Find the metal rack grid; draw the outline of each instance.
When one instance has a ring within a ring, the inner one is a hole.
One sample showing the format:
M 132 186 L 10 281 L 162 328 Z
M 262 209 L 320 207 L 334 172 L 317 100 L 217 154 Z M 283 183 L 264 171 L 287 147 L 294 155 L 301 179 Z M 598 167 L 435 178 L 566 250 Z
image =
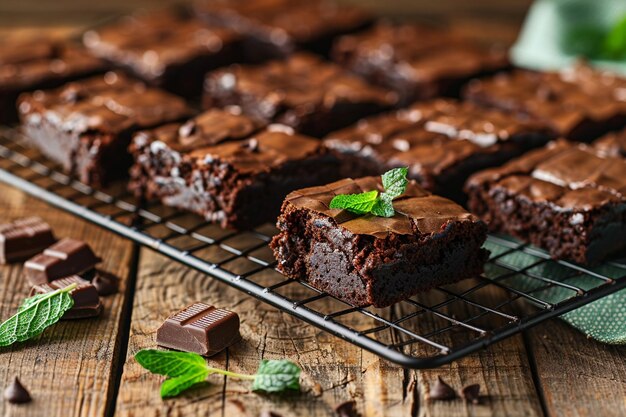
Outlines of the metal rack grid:
M 37 152 L 21 145 L 18 133 L 10 129 L 0 130 L 0 180 L 45 201 L 205 273 L 303 320 L 388 360 L 409 368 L 429 368 L 448 363 L 546 320 L 564 313 L 626 287 L 626 260 L 613 261 L 591 268 L 586 268 L 564 261 L 554 261 L 543 251 L 503 236 L 490 236 L 486 244 L 492 252 L 483 276 L 440 287 L 387 308 L 354 308 L 300 281 L 287 279 L 274 269 L 275 261 L 267 245 L 275 231 L 273 226 L 265 225 L 251 231 L 237 232 L 208 224 L 197 216 L 156 204 L 140 205 L 121 185 L 108 190 L 97 190 L 71 179 Z

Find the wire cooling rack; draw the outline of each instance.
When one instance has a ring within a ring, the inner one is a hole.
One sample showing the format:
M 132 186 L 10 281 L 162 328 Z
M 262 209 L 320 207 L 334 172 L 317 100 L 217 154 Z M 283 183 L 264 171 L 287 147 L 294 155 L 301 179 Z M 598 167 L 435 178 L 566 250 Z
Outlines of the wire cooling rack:
M 564 261 L 554 261 L 543 251 L 503 236 L 489 236 L 486 245 L 492 252 L 483 276 L 440 287 L 387 308 L 354 308 L 300 281 L 288 279 L 275 270 L 275 262 L 267 244 L 276 230 L 269 224 L 250 231 L 236 232 L 208 224 L 197 216 L 155 204 L 140 206 L 133 196 L 121 186 L 105 190 L 97 190 L 71 179 L 37 152 L 22 146 L 18 134 L 9 129 L 0 131 L 0 180 L 45 201 L 205 273 L 303 320 L 388 360 L 409 368 L 432 368 L 452 361 L 553 317 L 557 316 L 626 287 L 626 260 L 613 261 L 589 269 Z

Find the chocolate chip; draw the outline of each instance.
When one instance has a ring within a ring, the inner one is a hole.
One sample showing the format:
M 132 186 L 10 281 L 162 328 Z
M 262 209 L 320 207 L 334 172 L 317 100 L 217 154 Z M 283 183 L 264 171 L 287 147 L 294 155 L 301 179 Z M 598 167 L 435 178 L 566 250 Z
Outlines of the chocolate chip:
M 264 411 L 260 413 L 259 417 L 283 417 L 279 414 L 271 411 Z
M 15 377 L 13 383 L 7 387 L 4 391 L 4 398 L 9 402 L 13 404 L 18 404 L 27 403 L 31 401 L 31 397 L 29 393 L 25 387 L 21 383 L 17 376 Z
M 347 401 L 342 403 L 335 407 L 335 411 L 339 417 L 360 417 L 360 413 L 356 409 L 356 401 Z
M 98 270 L 95 276 L 92 281 L 92 285 L 97 289 L 98 295 L 102 296 L 106 296 L 114 294 L 118 292 L 119 278 L 112 274 L 102 271 Z
M 433 400 L 451 400 L 456 398 L 456 394 L 455 390 L 451 387 L 440 377 L 438 377 L 437 381 L 431 388 L 429 394 L 429 398 Z
M 465 401 L 470 402 L 474 404 L 478 404 L 480 401 L 480 385 L 478 384 L 473 384 L 467 386 L 463 388 L 461 392 L 462 396 L 465 400 Z

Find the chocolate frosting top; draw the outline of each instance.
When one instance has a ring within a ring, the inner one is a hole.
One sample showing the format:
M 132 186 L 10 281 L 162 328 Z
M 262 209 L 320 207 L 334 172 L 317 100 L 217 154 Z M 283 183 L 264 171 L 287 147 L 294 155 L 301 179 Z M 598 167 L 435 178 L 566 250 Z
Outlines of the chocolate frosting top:
M 509 193 L 519 195 L 532 201 L 552 204 L 555 208 L 563 210 L 586 211 L 594 209 L 611 202 L 626 203 L 626 158 L 605 156 L 595 148 L 583 144 L 576 144 L 562 140 L 551 143 L 544 148 L 533 151 L 500 167 L 483 171 L 469 178 L 467 187 L 480 187 L 490 182 L 492 192 L 504 187 Z
M 481 80 L 474 80 L 468 85 L 465 94 L 469 99 L 513 111 L 529 114 L 550 122 L 560 134 L 567 136 L 579 125 L 586 120 L 600 122 L 608 120 L 617 115 L 626 116 L 626 79 L 617 77 L 614 73 L 594 70 L 584 65 L 577 65 L 559 72 L 545 72 L 540 73 L 521 70 L 499 74 L 493 77 Z
M 83 48 L 68 41 L 47 39 L 30 39 L 28 40 L 17 40 L 10 42 L 0 42 L 0 91 L 19 91 L 24 89 L 33 88 L 50 80 L 64 79 L 105 70 L 106 66 L 104 62 L 88 54 Z
M 86 32 L 83 37 L 83 41 L 93 54 L 132 68 L 138 73 L 149 79 L 162 76 L 168 66 L 188 62 L 199 56 L 216 54 L 222 50 L 224 46 L 235 42 L 240 37 L 234 31 L 224 28 L 210 27 L 196 20 L 168 10 L 149 14 L 123 17 L 115 23 L 98 29 Z
M 425 82 L 449 78 L 457 78 L 508 67 L 508 58 L 505 50 L 496 48 L 484 48 L 457 37 L 452 36 L 444 31 L 419 25 L 407 24 L 395 25 L 385 21 L 367 31 L 342 37 L 336 44 L 333 51 L 334 57 L 341 62 L 355 64 L 359 62 L 366 62 L 378 68 L 398 71 L 402 77 Z
M 285 198 L 287 202 L 299 208 L 310 210 L 327 216 L 334 220 L 337 224 L 354 234 L 364 234 L 383 239 L 390 234 L 408 235 L 419 234 L 433 234 L 442 232 L 448 223 L 466 221 L 479 222 L 480 220 L 452 201 L 429 193 L 414 182 L 410 181 L 404 194 L 394 200 L 393 204 L 397 214 L 390 218 L 379 217 L 371 215 L 356 215 L 345 210 L 328 208 L 334 196 L 341 194 L 352 194 L 375 190 L 384 191 L 379 177 L 366 177 L 358 179 L 344 179 L 327 185 L 302 189 L 291 193 Z
M 33 122 L 38 118 L 44 118 L 64 131 L 79 133 L 94 130 L 115 134 L 131 129 L 146 128 L 178 120 L 190 115 L 192 111 L 181 98 L 130 79 L 118 72 L 109 72 L 103 75 L 71 83 L 57 89 L 23 94 L 19 100 L 19 110 L 22 117 L 27 117 Z
M 418 175 L 427 171 L 437 175 L 447 168 L 473 155 L 497 151 L 501 143 L 523 140 L 523 135 L 531 135 L 543 136 L 546 141 L 555 136 L 545 123 L 530 119 L 523 120 L 505 112 L 494 109 L 486 109 L 472 103 L 446 99 L 439 99 L 419 103 L 405 109 L 364 119 L 354 126 L 329 134 L 324 142 L 330 148 L 347 153 L 355 153 L 368 157 L 374 156 L 390 166 L 408 165 L 412 173 Z
M 594 148 L 598 150 L 602 155 L 611 156 L 621 156 L 626 157 L 626 130 L 618 132 L 610 133 L 595 141 L 594 144 Z

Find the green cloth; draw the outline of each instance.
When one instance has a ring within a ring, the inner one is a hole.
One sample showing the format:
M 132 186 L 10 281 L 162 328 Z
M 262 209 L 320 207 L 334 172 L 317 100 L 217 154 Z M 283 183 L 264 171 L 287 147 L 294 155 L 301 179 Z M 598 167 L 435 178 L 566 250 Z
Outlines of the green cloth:
M 574 327 L 589 337 L 604 343 L 620 345 L 626 344 L 626 290 L 621 290 L 617 292 L 565 314 L 561 318 Z M 502 283 L 515 289 L 526 292 L 544 302 L 556 304 L 576 295 L 576 291 L 554 285 L 546 289 L 541 289 L 546 283 L 536 278 L 532 278 L 520 273 L 505 279 Z M 587 291 L 602 283 L 585 272 L 572 277 L 574 270 L 550 260 L 539 264 L 526 270 L 525 273 L 539 277 L 548 277 L 553 280 L 575 286 Z M 502 266 L 487 263 L 485 272 L 487 277 L 497 277 L 509 272 L 511 268 L 517 271 L 539 262 L 542 258 L 518 250 L 510 254 L 505 255 L 498 259 Z M 611 278 L 617 278 L 626 277 L 626 263 L 622 261 L 590 268 L 590 271 Z M 506 252 L 509 248 L 490 240 L 486 245 L 488 249 L 492 251 L 492 256 Z
M 621 55 L 618 60 L 610 60 L 603 57 L 602 47 L 606 44 L 606 36 L 621 22 L 626 18 L 626 0 L 536 0 L 531 7 L 518 40 L 511 51 L 511 58 L 516 65 L 527 68 L 548 70 L 561 68 L 569 65 L 582 56 L 587 57 L 592 65 L 626 74 L 626 56 Z M 621 32 L 613 34 L 613 40 L 622 40 L 622 46 L 626 40 L 626 21 Z

